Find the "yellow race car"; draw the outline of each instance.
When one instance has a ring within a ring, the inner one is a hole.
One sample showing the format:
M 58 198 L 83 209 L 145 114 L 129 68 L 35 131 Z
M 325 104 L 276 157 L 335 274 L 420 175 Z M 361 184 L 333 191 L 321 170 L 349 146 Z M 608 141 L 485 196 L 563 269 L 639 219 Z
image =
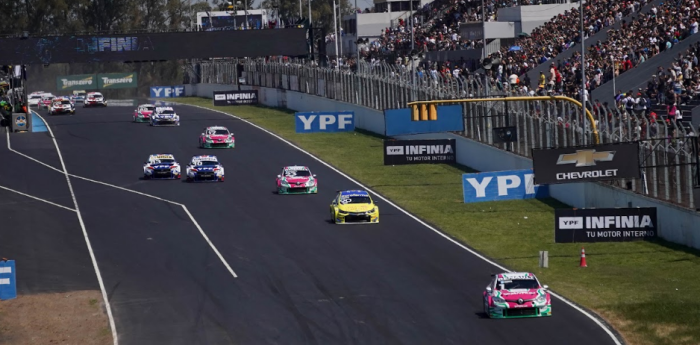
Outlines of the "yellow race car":
M 360 190 L 349 190 L 345 191 L 339 191 L 330 206 L 330 211 L 331 221 L 336 224 L 357 223 L 379 223 L 379 209 L 374 203 L 368 192 Z

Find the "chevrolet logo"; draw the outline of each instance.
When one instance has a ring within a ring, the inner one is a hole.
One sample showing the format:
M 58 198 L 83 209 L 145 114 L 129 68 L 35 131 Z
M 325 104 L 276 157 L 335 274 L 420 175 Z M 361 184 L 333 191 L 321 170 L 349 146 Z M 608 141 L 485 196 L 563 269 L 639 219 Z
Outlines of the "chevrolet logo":
M 597 162 L 605 162 L 612 161 L 615 154 L 615 151 L 596 152 L 596 150 L 577 150 L 576 153 L 568 154 L 564 154 L 560 155 L 556 165 L 571 164 L 576 164 L 576 167 L 595 166 Z

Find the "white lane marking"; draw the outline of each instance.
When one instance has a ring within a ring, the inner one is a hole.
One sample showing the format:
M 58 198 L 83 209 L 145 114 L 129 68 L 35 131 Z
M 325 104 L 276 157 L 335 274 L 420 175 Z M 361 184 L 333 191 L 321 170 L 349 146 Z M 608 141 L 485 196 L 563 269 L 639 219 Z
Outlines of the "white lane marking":
M 118 345 L 118 336 L 114 319 L 108 297 L 100 271 L 92 247 L 79 207 L 66 166 L 63 159 L 60 149 L 51 128 L 45 120 L 36 112 L 35 113 L 45 124 L 51 136 L 58 155 L 61 166 L 66 179 L 76 212 L 83 234 L 97 277 L 103 297 L 108 317 L 113 338 L 113 344 Z
M 204 239 L 230 273 L 234 278 L 238 278 L 238 276 L 217 248 L 213 243 L 200 225 L 184 204 L 165 199 L 152 195 L 104 182 L 68 173 L 68 176 L 94 183 L 103 185 L 150 198 L 182 207 L 185 212 L 198 230 Z M 25 154 L 10 148 L 10 144 L 9 131 L 7 135 L 8 148 L 13 152 L 63 174 L 64 172 L 50 165 Z M 44 122 L 48 130 L 48 124 L 45 120 Z M 53 133 L 50 134 L 55 143 L 55 138 L 53 137 Z M 57 143 L 56 146 L 58 148 Z
M 491 260 L 453 239 L 392 202 L 386 198 L 369 188 L 365 186 L 358 181 L 317 157 L 311 153 L 301 148 L 295 144 L 272 132 L 258 125 L 240 117 L 218 110 L 207 108 L 202 106 L 171 102 L 175 104 L 194 107 L 218 113 L 235 118 L 256 128 L 276 138 L 294 148 L 311 157 L 318 162 L 366 190 L 370 192 L 380 199 L 434 232 L 439 235 L 479 258 L 496 267 L 506 272 L 513 272 L 513 271 Z M 549 291 L 552 296 L 554 296 L 583 314 L 594 322 L 604 330 L 609 335 L 616 345 L 622 345 L 622 344 L 608 326 L 601 322 L 601 320 L 567 299 L 553 292 Z
M 2 189 L 19 194 L 20 195 L 40 201 L 58 207 L 74 212 L 76 212 L 76 210 L 56 203 L 51 202 L 51 201 L 33 196 L 19 191 L 2 186 L 0 186 L 0 189 Z

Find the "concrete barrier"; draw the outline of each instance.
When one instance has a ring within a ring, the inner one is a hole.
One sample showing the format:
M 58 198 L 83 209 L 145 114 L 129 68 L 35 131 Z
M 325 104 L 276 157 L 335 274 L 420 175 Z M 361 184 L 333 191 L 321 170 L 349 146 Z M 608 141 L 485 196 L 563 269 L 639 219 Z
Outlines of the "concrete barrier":
M 576 208 L 656 207 L 658 215 L 657 225 L 659 236 L 668 241 L 700 249 L 700 213 L 696 212 L 662 201 L 600 183 L 574 183 L 570 184 L 550 185 L 550 193 L 553 198 Z M 251 86 L 241 86 L 243 90 L 259 89 L 260 102 L 266 106 L 287 108 L 297 111 L 334 111 L 353 110 L 356 115 L 356 127 L 383 135 L 385 131 L 383 112 L 377 110 L 298 92 Z M 430 133 L 395 137 L 399 139 L 429 139 L 448 138 L 456 140 L 457 150 L 457 162 L 479 171 L 496 171 L 526 169 L 532 168 L 532 160 L 521 156 L 450 133 Z M 198 84 L 186 86 L 186 95 L 211 98 L 213 90 L 225 90 L 236 89 L 235 85 Z

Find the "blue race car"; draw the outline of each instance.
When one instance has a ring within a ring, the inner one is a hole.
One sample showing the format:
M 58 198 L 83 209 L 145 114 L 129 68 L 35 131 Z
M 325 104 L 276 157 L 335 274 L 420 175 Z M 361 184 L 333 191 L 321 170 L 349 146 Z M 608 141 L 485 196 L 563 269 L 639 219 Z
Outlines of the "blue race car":
M 224 168 L 216 156 L 210 155 L 200 155 L 196 156 L 193 156 L 186 169 L 187 182 L 224 182 Z
M 180 119 L 172 107 L 156 107 L 155 112 L 151 114 L 150 119 L 150 126 L 180 126 Z
M 145 163 L 143 169 L 144 179 L 181 179 L 181 169 L 180 165 L 172 154 L 152 154 Z

